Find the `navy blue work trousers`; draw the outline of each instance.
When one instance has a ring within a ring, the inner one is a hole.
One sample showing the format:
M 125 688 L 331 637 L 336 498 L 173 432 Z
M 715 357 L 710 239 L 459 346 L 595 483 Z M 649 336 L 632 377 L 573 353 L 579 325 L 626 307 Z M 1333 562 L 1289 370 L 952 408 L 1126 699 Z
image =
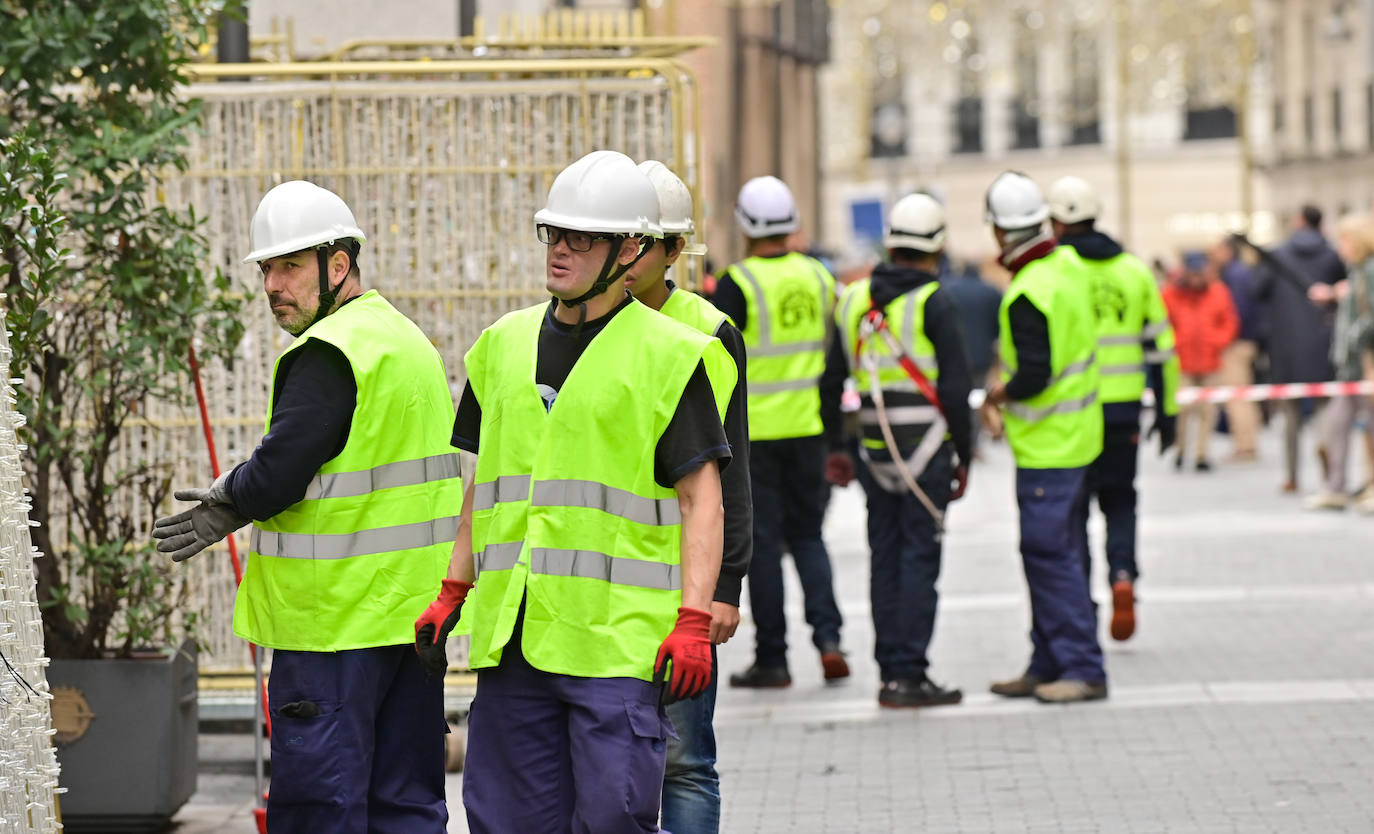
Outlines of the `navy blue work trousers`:
M 1106 523 L 1106 554 L 1108 565 L 1108 584 L 1124 572 L 1133 582 L 1139 575 L 1136 557 L 1137 494 L 1135 485 L 1138 463 L 1139 425 L 1134 423 L 1114 424 L 1105 424 L 1103 451 L 1089 467 L 1087 477 L 1089 501 L 1095 496 Z M 1091 576 L 1091 558 L 1084 561 L 1084 570 Z M 1086 541 L 1087 512 L 1084 519 Z
M 937 583 L 941 567 L 942 541 L 934 519 L 924 505 L 908 490 L 889 492 L 876 483 L 865 464 L 860 463 L 858 475 L 867 497 L 867 523 L 871 562 L 870 593 L 875 635 L 875 654 L 883 682 L 924 677 L 928 666 L 927 651 L 933 634 L 938 600 Z M 952 490 L 953 454 L 949 444 L 944 444 L 917 479 L 917 483 L 940 511 L 947 507 Z
M 272 772 L 267 810 L 268 831 L 293 834 L 389 834 L 393 832 L 443 834 L 447 826 L 442 680 L 427 675 L 411 644 L 331 652 L 273 651 L 268 697 L 272 718 Z
M 756 664 L 765 667 L 786 667 L 786 628 L 782 566 L 784 552 L 791 552 L 803 591 L 805 619 L 812 629 L 812 640 L 817 648 L 839 644 L 842 619 L 834 594 L 831 564 L 821 533 L 829 487 L 824 479 L 825 439 L 819 436 L 750 442 L 750 465 L 754 518 L 754 548 L 748 574 L 751 610 L 756 627 Z
M 549 673 L 531 667 L 521 651 L 521 630 L 518 626 L 496 667 L 479 670 L 477 690 L 469 714 L 468 754 L 464 772 L 463 799 L 471 834 L 646 834 L 659 831 L 660 798 L 664 782 L 666 744 L 673 731 L 659 699 L 659 686 L 633 678 L 589 678 Z
M 1062 469 L 1017 469 L 1016 488 L 1020 519 L 1021 552 L 1032 607 L 1032 656 L 1027 673 L 1045 681 L 1068 679 L 1097 683 L 1106 682 L 1104 659 L 1097 637 L 1097 625 L 1087 581 L 1082 568 L 1088 554 L 1084 520 L 1087 510 L 1086 467 Z

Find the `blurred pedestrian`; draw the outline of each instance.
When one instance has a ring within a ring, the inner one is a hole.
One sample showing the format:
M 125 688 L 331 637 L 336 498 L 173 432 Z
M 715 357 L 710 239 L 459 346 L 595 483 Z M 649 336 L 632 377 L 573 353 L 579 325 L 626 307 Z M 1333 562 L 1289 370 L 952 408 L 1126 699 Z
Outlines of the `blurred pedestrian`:
M 983 280 L 975 264 L 970 262 L 959 272 L 953 272 L 948 279 L 941 279 L 942 292 L 946 293 L 959 313 L 962 326 L 963 342 L 970 369 L 972 387 L 981 394 L 990 383 L 989 375 L 994 363 L 994 351 L 999 335 L 998 313 L 1001 299 L 1001 292 Z M 972 454 L 978 456 L 979 422 L 974 414 L 972 433 L 970 441 Z
M 1239 334 L 1239 319 L 1230 293 L 1217 277 L 1205 254 L 1190 251 L 1184 257 L 1182 276 L 1164 288 L 1163 297 L 1174 327 L 1183 385 L 1209 387 L 1221 384 L 1221 355 Z M 1194 402 L 1181 407 L 1177 432 L 1178 450 L 1174 468 L 1182 469 L 1190 423 L 1197 432 L 1195 467 L 1198 472 L 1210 471 L 1211 466 L 1208 456 L 1210 437 L 1215 428 L 1217 409 L 1213 403 Z
M 1087 579 L 1082 568 L 1087 556 L 1084 519 L 1087 509 L 1086 479 L 1088 467 L 1102 453 L 1103 421 L 1098 395 L 1095 322 L 1083 263 L 1071 247 L 1059 247 L 1044 225 L 1050 211 L 1038 186 L 1025 175 L 1010 171 L 998 176 L 986 194 L 986 215 L 1002 253 L 999 261 L 1014 275 L 1002 302 L 1000 351 L 1002 383 L 989 390 L 984 410 L 1005 409 L 1005 432 L 1015 458 L 1022 561 L 1031 600 L 1033 653 L 1021 676 L 992 684 L 991 692 L 1006 697 L 1034 697 L 1049 704 L 1107 698 L 1107 678 Z
M 1370 352 L 1374 345 L 1374 219 L 1366 213 L 1343 217 L 1338 227 L 1338 243 L 1341 257 L 1350 265 L 1349 277 L 1333 285 L 1315 283 L 1309 289 L 1309 298 L 1324 305 L 1335 300 L 1336 308 L 1331 356 L 1336 380 L 1355 381 L 1374 377 L 1374 366 Z M 1323 444 L 1328 456 L 1328 470 L 1324 489 L 1308 497 L 1304 505 L 1310 509 L 1344 509 L 1350 501 L 1347 491 L 1347 463 L 1351 431 L 1358 423 L 1364 436 L 1374 441 L 1374 402 L 1365 395 L 1345 395 L 1332 398 L 1327 409 Z M 1374 512 L 1374 486 L 1367 486 L 1356 499 L 1357 505 L 1367 512 Z
M 1240 258 L 1234 239 L 1225 237 L 1213 247 L 1210 256 L 1214 267 L 1231 294 L 1240 322 L 1239 336 L 1222 354 L 1220 384 L 1228 386 L 1248 386 L 1254 383 L 1254 366 L 1265 340 L 1266 326 L 1263 307 L 1255 295 L 1255 276 L 1253 270 Z M 1232 399 L 1224 405 L 1233 445 L 1232 461 L 1240 462 L 1257 460 L 1257 440 L 1262 418 L 1259 406 L 1256 402 Z
M 1267 349 L 1270 367 L 1270 381 L 1274 383 L 1311 383 L 1331 380 L 1333 371 L 1330 356 L 1332 305 L 1312 303 L 1307 290 L 1315 283 L 1333 285 L 1346 277 L 1345 266 L 1321 233 L 1322 211 L 1308 204 L 1302 208 L 1289 239 L 1261 262 L 1255 273 L 1255 295 L 1263 302 L 1269 327 Z M 1299 472 L 1299 442 L 1303 405 L 1301 400 L 1284 400 L 1278 405 L 1285 418 L 1284 436 L 1285 478 L 1281 488 L 1286 493 L 1297 492 Z

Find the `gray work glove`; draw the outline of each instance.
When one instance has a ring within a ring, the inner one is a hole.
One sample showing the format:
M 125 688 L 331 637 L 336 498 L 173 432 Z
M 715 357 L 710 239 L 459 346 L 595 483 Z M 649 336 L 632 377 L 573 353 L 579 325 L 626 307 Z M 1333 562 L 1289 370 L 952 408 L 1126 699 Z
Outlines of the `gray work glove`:
M 217 478 L 210 488 L 178 490 L 173 495 L 177 501 L 200 501 L 198 506 L 172 516 L 156 519 L 152 537 L 161 540 L 156 548 L 161 552 L 170 553 L 173 561 L 178 562 L 188 559 L 247 524 L 251 520 L 235 511 L 228 494 L 226 472 Z

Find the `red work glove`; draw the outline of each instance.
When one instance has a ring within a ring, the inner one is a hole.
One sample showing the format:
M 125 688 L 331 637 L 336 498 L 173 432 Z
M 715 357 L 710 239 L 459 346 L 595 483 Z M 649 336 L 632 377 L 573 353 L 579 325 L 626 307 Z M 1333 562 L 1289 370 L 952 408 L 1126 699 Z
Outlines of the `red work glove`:
M 445 578 L 442 582 L 440 595 L 415 622 L 416 633 L 415 646 L 417 654 L 430 675 L 443 676 L 447 670 L 448 664 L 445 648 L 446 638 L 458 622 L 462 606 L 470 590 L 474 587 L 472 583 Z
M 703 693 L 712 679 L 713 669 L 710 635 L 711 614 L 707 611 L 686 607 L 679 607 L 677 623 L 659 649 L 654 669 L 655 683 L 662 683 L 666 680 L 668 694 L 675 700 L 693 698 Z
M 957 500 L 965 495 L 969 478 L 969 471 L 967 466 L 961 465 L 955 468 L 954 473 L 954 482 L 952 492 L 950 497 L 950 501 Z
M 847 452 L 835 451 L 828 454 L 825 464 L 825 480 L 831 484 L 843 487 L 848 485 L 855 478 L 855 463 L 853 459 Z

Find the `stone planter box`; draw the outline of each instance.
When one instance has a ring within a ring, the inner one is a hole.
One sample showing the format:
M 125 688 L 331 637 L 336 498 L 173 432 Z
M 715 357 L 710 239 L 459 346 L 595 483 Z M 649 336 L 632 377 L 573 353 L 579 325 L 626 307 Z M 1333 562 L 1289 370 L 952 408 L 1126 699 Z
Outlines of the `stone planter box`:
M 141 832 L 161 829 L 195 791 L 197 770 L 198 672 L 195 644 L 188 640 L 170 657 L 159 654 L 133 659 L 111 660 L 53 660 L 46 674 L 54 695 L 53 718 L 58 759 L 61 766 L 60 785 L 68 790 L 59 797 L 65 832 Z

